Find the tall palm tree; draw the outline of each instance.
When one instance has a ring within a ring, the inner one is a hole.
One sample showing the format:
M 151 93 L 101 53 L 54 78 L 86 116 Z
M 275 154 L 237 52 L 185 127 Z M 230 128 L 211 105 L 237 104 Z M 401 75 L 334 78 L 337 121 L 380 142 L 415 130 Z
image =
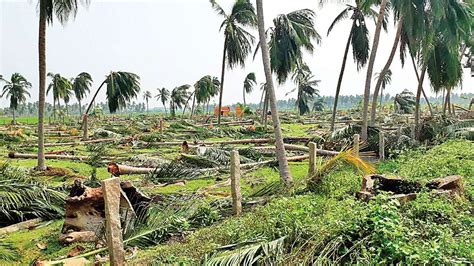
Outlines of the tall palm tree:
M 362 115 L 362 122 L 361 139 L 365 141 L 368 136 L 368 109 L 371 83 L 374 65 L 378 47 L 382 26 L 384 22 L 385 12 L 387 12 L 387 7 L 390 0 L 381 0 L 379 13 L 377 17 L 376 27 L 371 51 L 369 58 L 365 85 L 363 102 Z
M 118 109 L 126 107 L 127 104 L 131 99 L 136 98 L 140 90 L 140 80 L 139 76 L 133 73 L 127 72 L 117 71 L 119 72 L 111 72 L 107 75 L 105 79 L 98 88 L 90 102 L 84 114 L 83 121 L 83 138 L 86 139 L 88 138 L 88 126 L 87 124 L 88 114 L 99 92 L 104 85 L 106 85 L 106 93 L 108 106 L 111 113 L 115 113 Z
M 71 17 L 74 18 L 77 13 L 79 0 L 38 0 L 39 16 L 38 44 L 39 66 L 39 92 L 38 115 L 38 155 L 37 170 L 46 170 L 44 150 L 44 116 L 46 93 L 46 28 L 47 24 L 52 24 L 54 14 L 61 24 L 65 24 Z M 89 1 L 85 0 L 81 2 L 87 5 Z
M 277 79 L 280 84 L 284 83 L 289 75 L 294 72 L 298 65 L 302 60 L 304 50 L 311 53 L 314 49 L 313 40 L 315 40 L 319 45 L 321 38 L 315 28 L 314 21 L 314 11 L 307 9 L 300 9 L 287 14 L 278 15 L 273 21 L 274 27 L 270 28 L 270 33 L 269 50 L 272 70 L 276 73 Z
M 382 106 L 383 96 L 383 91 L 386 87 L 386 86 L 390 84 L 392 80 L 392 73 L 390 69 L 388 69 L 388 70 L 384 76 L 381 75 L 381 73 L 377 73 L 376 72 L 375 77 L 378 83 L 379 79 L 381 79 L 381 83 L 380 98 L 380 106 Z
M 31 84 L 22 75 L 18 73 L 13 73 L 9 81 L 5 80 L 1 75 L 0 80 L 6 83 L 3 87 L 1 97 L 5 96 L 10 98 L 10 108 L 12 111 L 13 121 L 11 123 L 16 124 L 15 112 L 18 108 L 19 104 L 26 102 L 26 96 L 30 97 L 30 93 L 27 90 L 31 88 Z
M 310 104 L 313 100 L 315 96 L 319 96 L 319 90 L 316 88 L 320 82 L 320 80 L 313 80 L 314 76 L 312 75 L 310 70 L 308 66 L 302 63 L 302 66 L 297 68 L 297 69 L 293 75 L 292 78 L 297 87 L 288 93 L 287 94 L 297 91 L 297 98 L 295 103 L 298 109 L 299 115 L 303 115 L 310 112 L 311 108 L 310 109 Z
M 183 108 L 186 104 L 189 97 L 188 89 L 192 86 L 189 85 L 182 85 L 178 87 L 176 87 L 171 91 L 170 100 L 170 113 L 172 117 L 175 117 L 176 112 L 176 108 Z
M 166 104 L 168 101 L 170 96 L 170 92 L 165 88 L 164 88 L 159 89 L 158 87 L 158 94 L 154 97 L 158 100 L 160 100 L 165 110 L 165 114 L 167 114 L 166 105 Z
M 352 46 L 353 58 L 357 65 L 357 70 L 360 70 L 367 62 L 369 55 L 370 48 L 369 43 L 369 32 L 365 20 L 366 16 L 374 17 L 375 12 L 371 9 L 365 10 L 361 9 L 361 0 L 357 0 L 355 6 L 347 4 L 346 8 L 335 18 L 328 29 L 327 35 L 329 35 L 335 26 L 344 19 L 348 18 L 350 13 L 351 13 L 350 19 L 352 20 L 352 25 L 346 45 L 336 90 L 331 122 L 331 131 L 333 131 L 337 112 L 337 106 L 341 87 L 350 46 Z M 382 25 L 386 30 L 386 19 Z
M 257 83 L 256 80 L 256 76 L 254 72 L 248 73 L 244 81 L 243 92 L 243 100 L 245 106 L 246 104 L 246 100 L 245 95 L 252 92 Z
M 218 125 L 220 125 L 221 119 L 221 114 L 224 80 L 226 65 L 232 69 L 239 65 L 243 67 L 247 56 L 251 53 L 254 37 L 243 28 L 256 26 L 256 17 L 254 8 L 249 0 L 236 0 L 233 5 L 230 13 L 226 13 L 221 6 L 218 5 L 215 0 L 209 0 L 216 13 L 225 19 L 224 20 L 221 25 L 221 29 L 224 28 L 224 43 L 222 63 L 220 87 L 218 109 L 219 107 L 218 118 Z
M 73 83 L 73 90 L 76 98 L 78 102 L 80 114 L 82 115 L 82 106 L 81 102 L 86 96 L 90 91 L 91 86 L 93 81 L 91 76 L 88 72 L 83 72 L 78 75 L 78 76 L 74 78 Z
M 146 91 L 146 93 L 145 91 L 143 97 L 146 103 L 146 109 L 148 113 L 149 110 L 149 99 L 151 99 L 153 97 L 151 92 L 150 91 Z
M 70 80 L 60 75 L 61 74 L 48 73 L 48 77 L 52 78 L 51 79 L 51 82 L 48 87 L 46 93 L 48 94 L 51 92 L 53 95 L 53 115 L 55 120 L 56 118 L 56 114 L 57 110 L 56 107 L 57 105 L 59 110 L 60 106 L 60 99 L 67 100 L 68 103 L 69 102 L 69 98 L 72 92 L 73 86 L 73 85 Z
M 279 167 L 280 176 L 283 181 L 289 186 L 293 183 L 293 180 L 289 168 L 285 150 L 279 117 L 277 107 L 277 102 L 274 89 L 271 68 L 270 58 L 270 54 L 266 38 L 264 20 L 263 7 L 262 0 L 257 0 L 258 31 L 262 54 L 262 58 L 266 80 L 266 88 L 268 92 L 273 123 L 275 136 L 276 153 Z

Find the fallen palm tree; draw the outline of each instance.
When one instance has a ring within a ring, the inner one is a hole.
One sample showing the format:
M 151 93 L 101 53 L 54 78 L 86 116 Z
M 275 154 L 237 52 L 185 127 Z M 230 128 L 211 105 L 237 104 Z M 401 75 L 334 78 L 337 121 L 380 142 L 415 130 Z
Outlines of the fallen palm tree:
M 85 161 L 89 159 L 89 156 L 70 155 L 64 154 L 45 154 L 45 158 L 48 159 L 66 160 L 81 161 Z M 37 159 L 38 155 L 36 154 L 22 153 L 13 152 L 9 152 L 8 154 L 8 158 L 15 159 Z M 109 159 L 115 159 L 115 157 L 104 157 L 103 159 L 105 160 Z
M 121 141 L 118 139 L 112 138 L 109 138 L 105 139 L 100 139 L 88 140 L 76 142 L 66 142 L 60 143 L 62 142 L 50 143 L 45 143 L 44 146 L 47 147 L 66 146 L 73 146 L 86 144 L 99 143 L 106 143 L 110 142 Z M 36 144 L 25 144 L 20 147 L 34 147 L 38 145 Z
M 254 123 L 254 121 L 252 120 L 245 120 L 243 121 L 238 121 L 222 122 L 219 124 L 223 125 L 231 126 L 236 125 L 253 125 Z M 218 123 L 207 123 L 203 124 L 199 124 L 196 126 L 214 126 L 218 125 Z
M 274 143 L 275 140 L 271 138 L 259 138 L 255 139 L 241 139 L 221 141 L 195 141 L 190 144 L 197 145 L 221 145 L 244 144 L 259 144 Z M 178 145 L 182 145 L 183 141 L 174 141 L 170 142 L 144 142 L 145 146 L 149 147 L 172 146 Z M 307 142 L 311 139 L 307 137 L 288 137 L 283 139 L 285 143 Z

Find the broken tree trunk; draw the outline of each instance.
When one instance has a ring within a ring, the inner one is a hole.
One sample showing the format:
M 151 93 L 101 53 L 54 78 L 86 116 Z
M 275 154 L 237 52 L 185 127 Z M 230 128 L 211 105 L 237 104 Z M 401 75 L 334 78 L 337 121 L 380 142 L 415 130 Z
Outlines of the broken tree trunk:
M 157 168 L 150 168 L 136 167 L 125 165 L 119 164 L 112 162 L 110 162 L 107 168 L 108 172 L 117 177 L 121 175 L 143 174 L 147 174 L 154 171 Z
M 28 220 L 1 228 L 0 229 L 0 235 L 6 234 L 18 231 L 20 230 L 33 228 L 35 227 L 43 221 L 43 219 L 41 218 L 36 218 L 34 219 Z
M 234 215 L 238 216 L 241 214 L 242 210 L 242 198 L 240 186 L 240 178 L 241 174 L 240 163 L 240 158 L 239 153 L 236 149 L 231 152 L 231 163 L 230 167 L 231 177 L 231 190 L 233 206 L 233 211 Z

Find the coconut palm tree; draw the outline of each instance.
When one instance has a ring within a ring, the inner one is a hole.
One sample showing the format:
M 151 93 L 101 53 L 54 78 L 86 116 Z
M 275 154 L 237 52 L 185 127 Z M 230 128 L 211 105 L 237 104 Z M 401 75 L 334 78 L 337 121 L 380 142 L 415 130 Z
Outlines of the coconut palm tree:
M 244 81 L 243 92 L 243 98 L 244 106 L 246 106 L 246 100 L 245 95 L 252 92 L 257 83 L 256 80 L 256 76 L 254 72 L 248 73 Z
M 299 115 L 303 115 L 310 112 L 311 108 L 310 109 L 310 104 L 313 100 L 315 96 L 319 96 L 319 90 L 316 88 L 320 82 L 320 80 L 314 80 L 314 76 L 311 73 L 309 67 L 305 64 L 299 64 L 302 66 L 297 68 L 292 77 L 293 81 L 298 86 L 287 94 L 297 91 L 298 92 L 296 101 L 295 103 L 298 109 Z
M 368 109 L 370 93 L 371 82 L 372 78 L 374 65 L 378 47 L 382 26 L 384 22 L 385 12 L 387 12 L 389 0 L 381 0 L 379 13 L 378 13 L 375 32 L 371 52 L 369 58 L 365 85 L 363 102 L 362 113 L 362 121 L 361 140 L 367 140 L 368 134 L 367 127 L 368 129 Z
M 380 106 L 382 106 L 383 96 L 383 91 L 386 87 L 386 86 L 390 84 L 391 82 L 392 73 L 390 69 L 389 69 L 384 76 L 380 76 L 382 75 L 380 73 L 376 73 L 375 76 L 378 83 L 379 78 L 380 79 L 382 80 L 381 83 L 380 100 Z
M 216 94 L 219 90 L 220 84 L 219 79 L 216 77 L 211 77 L 210 75 L 206 75 L 200 79 L 194 84 L 193 101 L 191 113 L 191 118 L 194 113 L 195 107 L 194 109 L 196 102 L 198 106 L 205 103 L 208 103 L 212 97 L 216 96 Z
M 192 86 L 189 85 L 182 85 L 178 87 L 176 87 L 171 91 L 170 100 L 170 112 L 172 117 L 175 117 L 176 112 L 176 108 L 183 108 L 186 104 L 189 97 L 188 89 Z
M 270 55 L 269 49 L 266 40 L 266 36 L 265 31 L 263 7 L 262 0 L 257 0 L 257 7 L 258 27 L 259 37 L 262 54 L 262 58 L 266 80 L 266 90 L 268 91 L 270 106 L 274 128 L 275 138 L 276 153 L 279 167 L 280 176 L 283 181 L 289 186 L 293 183 L 293 180 L 288 166 L 281 128 L 277 107 L 277 102 L 274 89 L 272 74 L 271 70 Z
M 243 67 L 247 56 L 251 53 L 254 37 L 243 28 L 256 26 L 256 17 L 254 8 L 249 0 L 236 0 L 233 5 L 230 13 L 226 13 L 222 7 L 217 4 L 215 0 L 210 0 L 210 2 L 217 14 L 224 18 L 224 20 L 221 25 L 221 29 L 224 29 L 224 43 L 222 63 L 220 89 L 218 107 L 220 111 L 222 107 L 222 100 L 224 83 L 224 79 L 226 66 L 232 69 L 239 65 Z M 218 125 L 220 125 L 221 119 L 221 113 L 219 110 L 218 115 Z
M 168 101 L 170 96 L 170 92 L 165 88 L 164 88 L 159 89 L 158 87 L 158 93 L 155 97 L 156 99 L 161 101 L 165 110 L 165 114 L 167 114 L 166 105 L 166 104 Z
M 7 83 L 3 87 L 1 97 L 5 96 L 10 98 L 10 108 L 12 111 L 13 124 L 16 124 L 15 112 L 18 108 L 19 104 L 26 102 L 26 96 L 30 97 L 30 93 L 27 90 L 31 88 L 31 84 L 22 75 L 18 73 L 13 73 L 9 81 L 5 80 L 0 75 L 0 81 Z
M 106 93 L 108 106 L 111 113 L 115 113 L 118 109 L 126 107 L 127 104 L 131 99 L 136 98 L 140 90 L 140 77 L 134 73 L 118 71 L 119 72 L 111 72 L 107 75 L 105 79 L 98 88 L 90 102 L 84 114 L 83 121 L 83 138 L 86 139 L 88 138 L 88 129 L 87 122 L 88 114 L 99 92 L 104 85 L 106 85 Z
M 151 99 L 153 97 L 151 92 L 150 91 L 146 91 L 145 93 L 144 91 L 143 97 L 146 103 L 146 109 L 148 113 L 149 110 L 149 99 Z
M 82 115 L 82 106 L 81 102 L 86 96 L 90 91 L 91 86 L 93 81 L 91 76 L 88 72 L 83 72 L 74 78 L 73 83 L 73 90 L 76 98 L 78 102 L 80 114 Z
M 70 98 L 69 98 L 71 94 L 73 89 L 73 85 L 70 80 L 60 75 L 61 74 L 48 73 L 48 77 L 52 78 L 51 79 L 51 82 L 48 87 L 46 92 L 48 96 L 50 92 L 53 94 L 53 116 L 55 120 L 56 118 L 56 113 L 57 111 L 56 106 L 60 108 L 60 99 L 67 100 L 68 103 Z
M 38 43 L 39 67 L 39 92 L 38 115 L 38 159 L 37 166 L 38 170 L 46 170 L 44 151 L 44 116 L 46 92 L 46 28 L 47 24 L 52 24 L 54 14 L 60 23 L 64 25 L 71 17 L 74 18 L 77 13 L 79 0 L 38 0 L 39 18 Z M 90 2 L 87 0 L 82 1 L 86 6 Z
M 343 20 L 349 17 L 349 13 L 352 21 L 352 25 L 346 45 L 336 90 L 331 122 L 331 131 L 333 131 L 337 112 L 337 108 L 340 91 L 344 74 L 347 59 L 350 45 L 352 47 L 354 60 L 357 65 L 357 70 L 360 70 L 367 62 L 369 55 L 370 48 L 369 43 L 369 33 L 365 19 L 368 16 L 374 18 L 376 13 L 376 12 L 371 9 L 365 10 L 361 8 L 361 0 L 357 0 L 355 6 L 347 4 L 343 10 L 333 21 L 328 29 L 328 36 L 336 25 Z M 386 17 L 385 15 L 382 25 L 386 31 L 387 24 Z
M 291 13 L 278 15 L 273 21 L 274 25 L 270 30 L 269 50 L 271 61 L 271 67 L 273 71 L 277 75 L 277 79 L 280 84 L 284 83 L 289 75 L 294 72 L 298 65 L 302 60 L 304 50 L 311 53 L 314 49 L 313 40 L 315 40 L 319 45 L 321 38 L 315 28 L 314 21 L 315 14 L 312 10 L 306 9 L 292 11 Z

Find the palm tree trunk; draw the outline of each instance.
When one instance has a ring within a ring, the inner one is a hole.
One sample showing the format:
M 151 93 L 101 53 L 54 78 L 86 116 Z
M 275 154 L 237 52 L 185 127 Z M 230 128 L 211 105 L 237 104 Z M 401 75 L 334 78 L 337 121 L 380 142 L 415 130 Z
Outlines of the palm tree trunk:
M 268 92 L 269 91 L 265 90 L 265 95 L 263 103 L 263 107 L 262 111 L 261 120 L 262 124 L 265 123 L 268 109 Z M 266 127 L 266 124 L 265 125 Z
M 15 110 L 16 109 L 12 108 L 12 117 L 13 115 L 12 120 L 13 118 L 12 123 L 14 125 L 16 125 L 16 123 Z
M 397 50 L 400 39 L 403 23 L 403 16 L 402 16 L 399 21 L 395 38 L 390 55 L 383 69 L 380 74 L 376 84 L 376 86 L 374 90 L 371 111 L 371 116 L 370 125 L 373 126 L 375 125 L 376 116 L 377 100 L 378 94 L 382 84 L 384 78 L 387 73 L 388 72 Z
M 105 79 L 101 84 L 95 93 L 83 116 L 83 139 L 86 140 L 88 139 L 88 114 L 99 92 L 103 85 L 105 84 L 107 79 Z
M 165 110 L 165 115 L 167 115 L 166 103 L 164 102 L 162 102 L 163 106 Z
M 78 100 L 79 108 L 79 114 L 82 115 L 82 107 L 81 102 L 82 101 Z
M 195 102 L 196 98 L 194 94 L 193 98 L 192 109 L 191 110 L 190 119 L 194 118 L 193 117 L 195 106 Z
M 275 136 L 276 153 L 279 165 L 280 175 L 281 179 L 289 186 L 293 183 L 293 180 L 289 168 L 285 150 L 278 112 L 276 102 L 276 97 L 275 95 L 270 64 L 270 59 L 268 47 L 266 40 L 264 21 L 263 7 L 262 0 L 257 0 L 257 7 L 258 27 L 264 70 L 268 87 L 267 88 L 269 97 Z
M 418 84 L 418 87 L 416 96 L 415 115 L 415 125 L 416 139 L 419 139 L 420 135 L 420 104 L 421 92 L 423 87 L 423 83 L 427 67 L 425 66 L 424 66 L 421 73 L 420 80 Z
M 53 98 L 53 121 L 56 121 L 56 99 Z
M 414 68 L 418 83 L 419 81 L 420 83 L 420 79 L 419 75 L 414 58 L 410 51 L 410 55 L 413 67 Z M 430 115 L 433 116 L 433 113 L 431 105 L 427 96 L 423 88 L 422 87 L 422 92 L 429 109 Z
M 264 95 L 266 91 L 265 88 L 262 92 L 261 99 L 259 105 L 259 109 L 262 110 L 262 105 L 264 97 Z
M 368 107 L 369 103 L 371 82 L 372 78 L 374 65 L 377 52 L 382 24 L 385 12 L 385 8 L 387 4 L 388 0 L 382 0 L 380 6 L 380 10 L 378 15 L 375 33 L 370 56 L 368 64 L 366 79 L 364 94 L 364 98 L 362 112 L 362 129 L 361 136 L 362 140 L 367 140 L 368 134 L 368 129 L 367 131 L 368 123 Z
M 339 96 L 345 69 L 350 45 L 351 44 L 352 32 L 356 25 L 356 21 L 354 19 L 351 29 L 346 45 L 341 68 L 338 80 L 338 82 L 336 90 L 335 98 L 332 115 L 330 129 L 332 133 L 334 130 L 335 122 L 337 111 L 338 100 Z
M 220 90 L 219 94 L 218 113 L 218 126 L 220 126 L 221 120 L 222 99 L 223 95 L 224 79 L 225 75 L 226 61 L 227 41 L 227 36 L 226 34 L 224 42 L 223 57 L 222 62 L 221 79 Z
M 39 63 L 39 90 L 38 113 L 38 150 L 37 169 L 41 171 L 46 170 L 45 156 L 44 149 L 44 121 L 46 85 L 46 22 L 45 5 L 44 1 L 40 1 L 39 10 L 40 8 L 39 21 L 38 43 Z

